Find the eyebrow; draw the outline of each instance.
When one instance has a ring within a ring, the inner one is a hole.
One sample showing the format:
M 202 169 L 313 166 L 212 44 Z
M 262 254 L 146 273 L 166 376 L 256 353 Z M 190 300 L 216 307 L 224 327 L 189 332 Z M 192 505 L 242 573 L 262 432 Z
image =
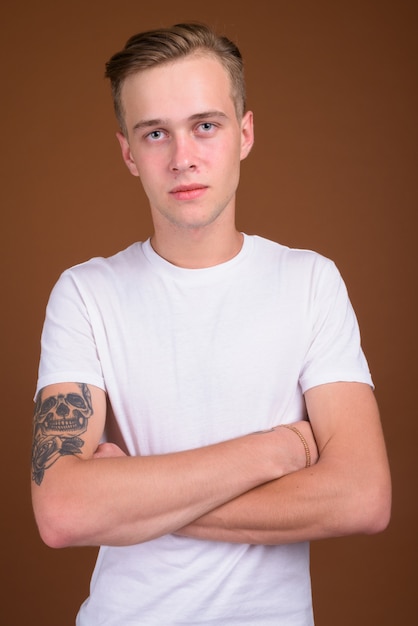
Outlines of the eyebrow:
M 141 130 L 141 129 L 159 126 L 165 126 L 169 123 L 169 119 L 159 118 L 154 118 L 156 119 L 142 120 L 136 123 L 133 127 L 133 131 Z M 215 110 L 211 110 L 203 112 L 194 114 L 189 117 L 187 121 L 197 121 L 210 118 L 215 118 L 226 119 L 229 117 L 221 111 Z

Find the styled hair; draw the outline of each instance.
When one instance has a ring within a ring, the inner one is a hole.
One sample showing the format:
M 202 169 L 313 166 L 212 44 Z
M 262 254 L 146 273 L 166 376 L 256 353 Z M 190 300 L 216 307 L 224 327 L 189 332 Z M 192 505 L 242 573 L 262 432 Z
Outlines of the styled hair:
M 122 131 L 126 134 L 123 107 L 121 97 L 122 86 L 126 78 L 138 72 L 177 60 L 193 54 L 212 55 L 220 61 L 230 77 L 231 87 L 231 94 L 239 120 L 245 112 L 245 87 L 242 55 L 237 46 L 225 36 L 219 36 L 206 25 L 192 22 L 188 23 L 177 24 L 171 27 L 139 33 L 130 37 L 123 49 L 112 56 L 106 64 L 105 77 L 110 79 L 114 107 L 117 119 Z

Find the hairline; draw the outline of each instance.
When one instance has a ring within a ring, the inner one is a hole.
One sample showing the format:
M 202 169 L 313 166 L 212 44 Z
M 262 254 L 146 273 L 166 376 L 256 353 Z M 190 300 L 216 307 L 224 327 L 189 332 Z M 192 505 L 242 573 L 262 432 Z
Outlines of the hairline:
M 245 113 L 245 104 L 234 84 L 231 73 L 220 55 L 215 51 L 202 45 L 202 46 L 175 58 L 162 59 L 145 67 L 136 67 L 134 66 L 127 70 L 125 76 L 119 81 L 118 88 L 114 93 L 114 99 L 117 101 L 120 114 L 118 118 L 122 133 L 127 137 L 127 130 L 125 120 L 125 115 L 122 97 L 122 93 L 126 80 L 133 76 L 161 67 L 174 64 L 194 57 L 211 58 L 217 61 L 226 73 L 230 87 L 229 94 L 233 103 L 237 118 L 240 123 Z

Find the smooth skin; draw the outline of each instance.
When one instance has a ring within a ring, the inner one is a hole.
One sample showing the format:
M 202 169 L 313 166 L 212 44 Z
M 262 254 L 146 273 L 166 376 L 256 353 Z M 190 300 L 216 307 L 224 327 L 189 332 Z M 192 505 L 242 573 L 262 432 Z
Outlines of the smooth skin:
M 84 443 L 79 454 L 71 454 L 60 457 L 47 468 L 40 485 L 32 481 L 34 509 L 42 539 L 51 547 L 94 545 L 132 545 L 174 532 L 212 510 L 259 485 L 304 467 L 306 453 L 294 433 L 284 428 L 253 434 L 199 449 L 164 455 L 130 457 L 125 455 L 115 444 L 99 444 L 106 417 L 106 400 L 104 392 L 96 387 L 89 386 L 93 411 L 87 430 L 82 437 Z M 78 385 L 73 383 L 46 386 L 42 392 L 42 400 L 47 402 L 60 394 L 79 393 Z M 304 434 L 313 452 L 313 462 L 317 459 L 315 443 L 308 422 L 301 422 L 296 424 Z
M 389 523 L 391 496 L 390 476 L 378 410 L 372 389 L 361 383 L 333 383 L 312 388 L 304 395 L 310 422 L 297 422 L 311 449 L 313 465 L 305 469 L 305 452 L 297 435 L 284 427 L 260 434 L 255 434 L 190 451 L 151 457 L 128 457 L 114 444 L 99 444 L 106 418 L 106 395 L 101 389 L 89 387 L 93 410 L 80 452 L 60 457 L 46 469 L 41 485 L 33 482 L 33 505 L 42 538 L 50 547 L 79 545 L 131 545 L 168 533 L 222 541 L 268 544 L 279 544 L 356 533 L 381 532 Z M 139 177 L 149 201 L 154 228 L 151 243 L 158 255 L 183 268 L 211 267 L 234 257 L 242 247 L 242 236 L 235 227 L 235 195 L 239 180 L 240 163 L 249 154 L 254 140 L 252 112 L 237 116 L 228 76 L 221 64 L 213 56 L 196 55 L 135 74 L 126 80 L 121 91 L 127 134 L 117 133 L 123 159 L 132 175 Z M 49 386 L 41 391 L 43 399 L 78 390 L 76 382 Z
M 242 236 L 235 228 L 235 195 L 239 180 L 240 163 L 249 153 L 254 142 L 253 116 L 250 111 L 238 120 L 227 74 L 219 62 L 209 56 L 194 56 L 131 76 L 123 84 L 123 99 L 127 136 L 118 133 L 123 158 L 130 172 L 139 177 L 149 201 L 154 228 L 152 243 L 154 250 L 172 263 L 184 267 L 208 267 L 227 261 L 238 253 L 242 245 Z

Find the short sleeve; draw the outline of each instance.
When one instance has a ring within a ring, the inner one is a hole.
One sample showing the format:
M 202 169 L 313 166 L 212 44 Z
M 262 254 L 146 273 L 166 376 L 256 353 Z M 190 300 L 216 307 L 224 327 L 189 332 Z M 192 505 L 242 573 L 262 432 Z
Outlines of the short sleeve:
M 315 269 L 313 276 L 311 311 L 311 337 L 300 378 L 300 382 L 303 392 L 311 387 L 331 382 L 362 382 L 374 387 L 367 362 L 361 346 L 360 332 L 356 316 L 348 296 L 346 285 L 334 263 L 330 260 L 319 257 L 320 262 Z
M 60 276 L 52 291 L 48 302 L 41 340 L 41 352 L 36 393 L 47 385 L 62 382 L 82 382 L 105 388 L 101 366 L 97 351 L 94 335 L 89 317 L 88 310 L 74 276 L 69 269 Z

